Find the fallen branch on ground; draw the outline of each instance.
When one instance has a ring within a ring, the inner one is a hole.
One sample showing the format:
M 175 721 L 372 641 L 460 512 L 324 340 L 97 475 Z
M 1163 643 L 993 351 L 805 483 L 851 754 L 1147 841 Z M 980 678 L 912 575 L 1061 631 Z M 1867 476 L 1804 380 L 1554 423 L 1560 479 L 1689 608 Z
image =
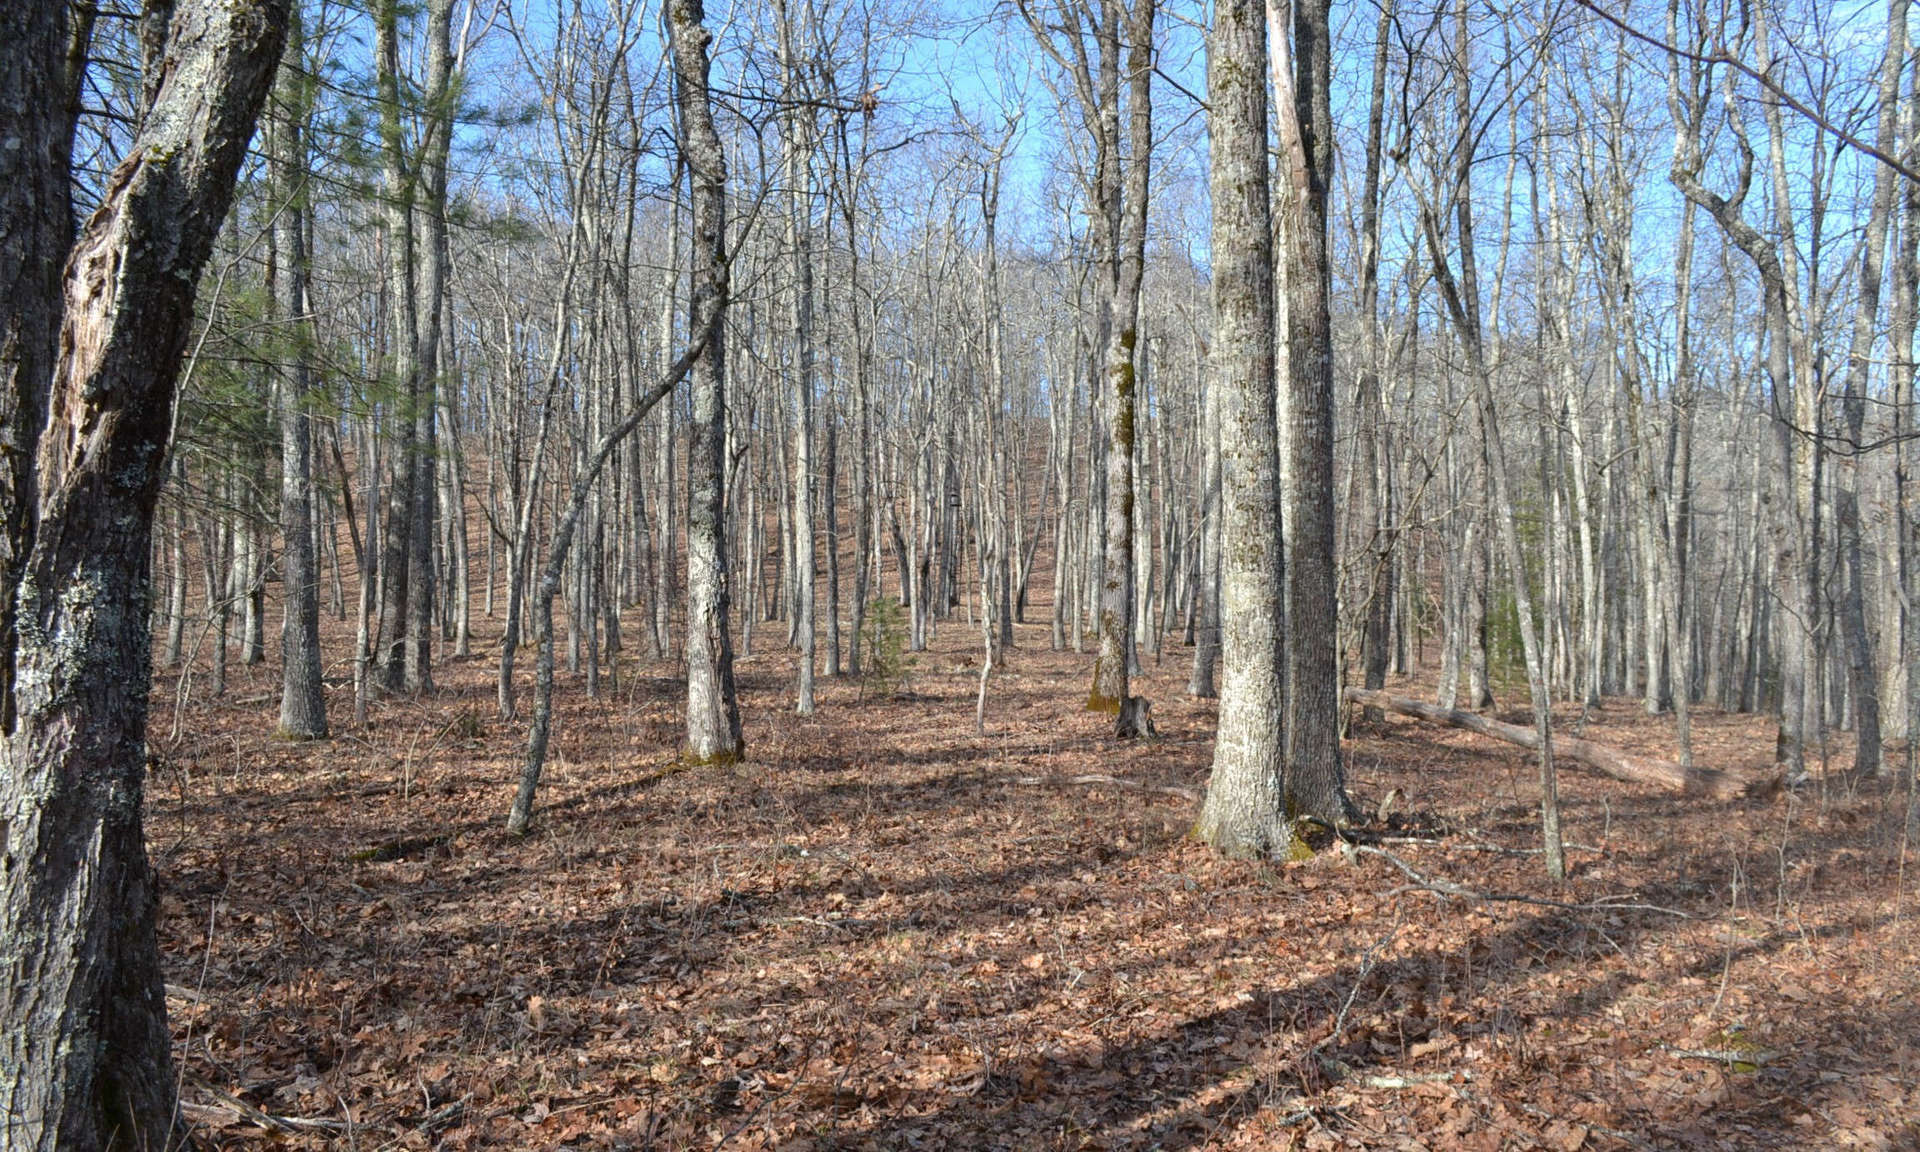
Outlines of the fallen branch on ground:
M 1754 1070 L 1779 1058 L 1780 1052 L 1760 1048 L 1688 1049 L 1662 1045 L 1663 1049 L 1676 1058 L 1713 1061 L 1737 1068 L 1742 1065 Z
M 1430 1084 L 1471 1081 L 1473 1077 L 1470 1070 L 1428 1073 L 1412 1073 L 1393 1075 L 1363 1075 L 1357 1080 L 1360 1086 L 1367 1089 L 1397 1091 Z
M 1015 778 L 1012 783 L 1028 786 L 1071 785 L 1103 785 L 1129 790 L 1159 793 L 1173 796 L 1197 803 L 1201 798 L 1194 790 L 1170 785 L 1150 785 L 1102 774 L 1084 774 L 1073 776 L 1039 776 Z
M 345 1128 L 343 1122 L 327 1119 L 281 1116 L 267 1113 L 223 1091 L 208 1085 L 199 1085 L 200 1090 L 212 1097 L 215 1103 L 206 1104 L 183 1101 L 180 1106 L 182 1113 L 190 1119 L 205 1123 L 226 1124 L 243 1122 L 268 1131 L 290 1134 L 302 1132 L 339 1132 Z
M 1572 903 L 1525 895 L 1481 891 L 1444 879 L 1423 874 L 1392 853 L 1367 845 L 1342 842 L 1342 848 L 1350 857 L 1364 854 L 1382 857 L 1413 882 L 1412 886 L 1394 890 L 1387 895 L 1408 891 L 1426 891 L 1453 898 L 1491 902 L 1518 903 L 1578 912 L 1623 911 L 1648 911 L 1688 919 L 1694 918 L 1689 913 L 1661 906 L 1628 901 L 1624 898 L 1607 898 L 1585 903 Z
M 1703 795 L 1722 800 L 1772 795 L 1782 786 L 1783 778 L 1777 774 L 1751 780 L 1713 769 L 1687 768 L 1669 761 L 1631 755 L 1619 749 L 1572 735 L 1553 736 L 1554 755 L 1621 781 L 1655 785 L 1690 795 Z M 1471 731 L 1529 749 L 1538 749 L 1539 737 L 1535 728 L 1504 723 L 1478 714 L 1377 691 L 1350 687 L 1344 691 L 1348 701 Z

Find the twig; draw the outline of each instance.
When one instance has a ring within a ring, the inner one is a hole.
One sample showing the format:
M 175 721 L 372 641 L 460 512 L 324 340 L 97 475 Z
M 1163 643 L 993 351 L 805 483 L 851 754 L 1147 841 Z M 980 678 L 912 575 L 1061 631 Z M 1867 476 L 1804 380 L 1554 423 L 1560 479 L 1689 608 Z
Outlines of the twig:
M 1104 785 L 1124 789 L 1165 794 L 1197 803 L 1201 798 L 1194 790 L 1168 785 L 1150 785 L 1102 774 L 1085 774 L 1070 777 L 1039 776 L 1014 778 L 1011 783 L 1028 786 L 1071 785 Z
M 772 923 L 788 923 L 805 924 L 825 928 L 849 931 L 855 928 L 865 928 L 888 923 L 879 919 L 849 918 L 834 920 L 810 916 L 792 916 L 776 919 Z
M 1344 1033 L 1348 1014 L 1361 989 L 1368 979 L 1375 965 L 1377 952 L 1396 937 L 1400 926 L 1400 918 L 1397 909 L 1394 921 L 1386 933 L 1369 944 L 1364 951 L 1353 982 L 1336 1016 L 1332 1030 L 1308 1050 L 1305 1058 L 1313 1061 L 1332 1079 L 1341 1079 L 1349 1071 L 1343 1063 L 1323 1056 L 1324 1049 L 1340 1040 Z
M 465 1113 L 470 1096 L 464 1096 L 432 1110 L 417 1121 L 418 1128 L 430 1136 L 449 1126 Z
M 1454 850 L 1484 852 L 1518 856 L 1536 856 L 1544 853 L 1544 848 L 1514 848 L 1491 843 L 1479 842 L 1452 843 L 1439 841 L 1442 846 Z M 1569 851 L 1585 851 L 1605 856 L 1606 850 L 1600 847 L 1573 843 L 1563 843 L 1562 848 Z
M 1636 1149 L 1649 1149 L 1653 1146 L 1640 1137 L 1630 1132 L 1589 1122 L 1583 1121 L 1579 1125 L 1590 1131 L 1623 1142 Z M 1560 1115 L 1524 1102 L 1517 1102 L 1520 1110 L 1530 1115 L 1551 1121 L 1563 1119 Z
M 1719 1049 L 1686 1049 L 1661 1044 L 1662 1049 L 1675 1057 L 1686 1059 L 1708 1060 L 1732 1066 L 1745 1064 L 1756 1068 L 1778 1059 L 1782 1053 L 1772 1050 L 1758 1048 L 1747 1050 L 1729 1048 Z
M 1382 857 L 1415 883 L 1409 888 L 1395 889 L 1389 896 L 1412 890 L 1426 891 L 1455 898 L 1479 901 L 1517 903 L 1577 912 L 1618 911 L 1643 911 L 1656 912 L 1685 919 L 1693 919 L 1690 913 L 1651 904 L 1625 902 L 1623 898 L 1608 898 L 1586 903 L 1572 903 L 1518 894 L 1487 892 L 1470 888 L 1448 880 L 1423 874 L 1392 853 L 1371 846 L 1346 843 L 1343 848 L 1350 856 L 1364 854 Z

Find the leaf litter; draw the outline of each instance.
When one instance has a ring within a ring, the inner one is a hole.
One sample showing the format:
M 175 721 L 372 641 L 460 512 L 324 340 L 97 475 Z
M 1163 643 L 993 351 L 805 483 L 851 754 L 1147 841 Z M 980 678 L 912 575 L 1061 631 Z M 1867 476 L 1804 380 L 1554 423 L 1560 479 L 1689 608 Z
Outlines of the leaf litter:
M 1106 718 L 1081 711 L 1088 658 L 1047 651 L 1045 627 L 1022 626 L 1007 670 L 991 683 L 986 737 L 973 734 L 972 636 L 955 622 L 902 698 L 862 699 L 858 681 L 821 679 L 816 717 L 790 715 L 790 652 L 739 661 L 750 761 L 724 770 L 679 768 L 680 684 L 670 667 L 624 662 L 598 701 L 562 674 L 555 742 L 533 835 L 516 840 L 502 830 L 525 733 L 492 717 L 490 662 L 443 663 L 437 696 L 376 702 L 371 730 L 308 746 L 272 740 L 273 700 L 189 701 L 183 739 L 156 738 L 147 832 L 162 882 L 161 933 L 185 1108 L 207 1148 L 396 1149 L 1323 1149 L 1898 1148 L 1920 1146 L 1920 986 L 1904 796 L 1831 784 L 1770 800 L 1717 805 L 1563 771 L 1572 879 L 1556 890 L 1540 875 L 1532 768 L 1521 751 L 1408 721 L 1356 722 L 1347 750 L 1351 786 L 1388 858 L 1329 849 L 1295 864 L 1222 861 L 1186 837 L 1211 759 L 1212 703 L 1186 698 L 1184 649 L 1143 677 L 1162 737 L 1120 746 Z M 1773 734 L 1762 718 L 1696 712 L 1697 757 L 1720 768 L 1764 766 Z M 1669 722 L 1614 700 L 1587 722 L 1587 735 L 1651 753 L 1670 750 Z M 1541 902 L 1486 901 L 1410 884 L 1401 865 L 1469 891 Z

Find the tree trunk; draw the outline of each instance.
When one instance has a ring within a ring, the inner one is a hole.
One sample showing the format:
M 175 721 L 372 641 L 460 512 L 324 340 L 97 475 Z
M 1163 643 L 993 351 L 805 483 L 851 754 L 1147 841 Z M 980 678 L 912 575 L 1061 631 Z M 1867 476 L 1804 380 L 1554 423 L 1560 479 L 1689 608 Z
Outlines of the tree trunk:
M 1287 812 L 1339 823 L 1349 816 L 1339 740 L 1338 610 L 1335 571 L 1333 381 L 1328 201 L 1333 162 L 1333 127 L 1330 108 L 1331 35 L 1328 0 L 1291 0 L 1291 30 L 1278 20 L 1275 2 L 1268 5 L 1281 166 L 1287 185 L 1280 196 L 1286 361 L 1284 494 L 1286 762 L 1284 782 Z
M 67 105 L 47 93 L 64 91 L 68 5 L 13 5 L 0 20 L 0 113 L 34 146 L 0 151 L 12 171 L 0 187 L 0 220 L 37 219 L 48 235 L 9 231 L 0 274 L 0 324 L 35 337 L 59 331 L 57 361 L 38 343 L 7 365 L 11 413 L 44 410 L 50 415 L 32 462 L 37 491 L 7 490 L 4 517 L 10 554 L 21 559 L 11 718 L 0 757 L 0 1077 L 0 1145 L 16 1150 L 169 1148 L 185 1138 L 178 1119 L 155 925 L 156 893 L 141 830 L 150 652 L 148 621 L 151 527 L 166 460 L 176 379 L 193 318 L 196 283 L 230 201 L 237 172 L 280 55 L 287 3 L 181 3 L 148 69 L 150 100 L 128 151 L 63 265 L 67 220 L 45 218 L 65 199 L 34 200 L 68 180 Z M 16 267 L 14 237 L 65 274 L 56 283 L 44 267 Z
M 1677 61 L 1670 76 L 1671 104 L 1677 127 L 1671 179 L 1684 196 L 1709 214 L 1731 242 L 1753 262 L 1761 278 L 1767 377 L 1772 391 L 1774 429 L 1785 474 L 1785 492 L 1771 516 L 1773 544 L 1788 620 L 1779 630 L 1780 692 L 1777 758 L 1792 778 L 1804 775 L 1809 690 L 1812 670 L 1810 552 L 1813 545 L 1803 499 L 1803 477 L 1810 477 L 1810 465 L 1796 428 L 1810 428 L 1811 421 L 1803 418 L 1791 360 L 1792 340 L 1786 276 L 1776 244 L 1745 220 L 1741 210 L 1750 187 L 1754 157 L 1744 135 L 1734 135 L 1742 156 L 1738 181 L 1730 197 L 1715 193 L 1702 184 L 1701 126 L 1707 95 L 1714 83 L 1709 70 L 1695 69 L 1683 93 Z
M 1920 394 L 1915 390 L 1916 371 L 1911 356 L 1894 354 L 1888 375 L 1888 387 L 1895 414 L 1894 429 L 1898 442 L 1894 462 L 1896 568 L 1900 604 L 1898 638 L 1905 689 L 1905 782 L 1910 799 L 1909 820 L 1920 815 L 1912 805 L 1916 784 L 1920 784 L 1920 490 L 1920 476 L 1916 476 L 1916 458 L 1920 458 L 1920 439 L 1916 439 L 1916 416 L 1920 416 Z M 1920 184 L 1906 182 L 1901 189 L 1899 238 L 1892 256 L 1892 299 L 1890 303 L 1890 346 L 1899 351 L 1913 349 L 1916 323 L 1920 318 Z M 1920 71 L 1916 71 L 1904 105 L 1903 136 L 1911 142 L 1920 132 Z
M 1121 175 L 1118 72 L 1122 15 L 1120 0 L 1107 0 L 1105 16 L 1113 63 L 1112 90 L 1101 122 L 1110 158 L 1112 287 L 1104 365 L 1107 432 L 1105 543 L 1097 622 L 1098 650 L 1088 708 L 1118 714 L 1128 695 L 1134 633 L 1134 463 L 1140 291 L 1144 273 L 1148 184 L 1152 141 L 1151 103 L 1153 0 L 1133 0 L 1133 11 L 1126 16 L 1129 111 L 1124 179 Z
M 527 757 L 507 822 L 508 833 L 524 834 L 531 825 L 533 807 L 550 739 L 554 677 L 553 605 L 565 575 L 573 541 L 595 492 L 598 480 L 617 448 L 637 429 L 651 410 L 678 385 L 712 341 L 720 314 L 716 312 L 693 335 L 694 342 L 665 372 L 646 394 L 635 399 L 633 409 L 601 436 L 575 478 L 566 505 L 553 530 L 546 559 L 535 592 L 533 619 L 536 648 L 536 699 L 529 736 Z M 591 620 L 591 613 L 583 606 L 581 614 Z
M 397 397 L 388 418 L 395 431 L 381 561 L 381 603 L 379 631 L 381 687 L 397 692 L 406 686 L 410 563 L 412 552 L 408 536 L 414 524 L 413 507 L 414 460 L 417 454 L 415 409 L 419 391 L 415 240 L 413 217 L 414 184 L 407 172 L 399 68 L 399 0 L 378 0 L 374 14 L 384 210 L 387 369 Z
M 799 649 L 794 712 L 804 716 L 815 713 L 816 597 L 816 547 L 813 510 L 815 381 L 814 376 L 813 274 L 811 244 L 813 111 L 800 105 L 803 96 L 793 40 L 796 34 L 784 3 L 776 0 L 785 80 L 795 110 L 789 113 L 784 140 L 786 177 L 791 196 L 787 232 L 793 274 L 791 312 L 793 410 L 790 523 L 792 548 L 782 555 L 791 577 L 794 611 L 792 625 Z
M 1220 390 L 1222 676 L 1213 768 L 1195 836 L 1226 855 L 1267 857 L 1291 848 L 1291 831 L 1282 793 L 1282 587 L 1277 428 L 1275 421 L 1275 304 L 1267 163 L 1266 26 L 1260 0 L 1217 0 L 1209 53 L 1214 337 L 1212 342 L 1213 386 Z
M 14 712 L 16 591 L 33 544 L 35 500 L 34 457 L 58 349 L 62 267 L 73 238 L 70 163 L 78 91 L 91 34 L 92 5 L 8 4 L 0 15 L 0 48 L 9 49 L 0 73 L 0 112 L 7 119 L 8 144 L 0 149 L 0 428 L 6 460 L 0 471 L 0 731 L 12 728 Z
M 1203 382 L 1204 394 L 1200 434 L 1202 441 L 1202 470 L 1200 518 L 1199 577 L 1194 593 L 1194 655 L 1188 690 L 1196 699 L 1217 697 L 1216 671 L 1221 649 L 1221 530 L 1220 385 L 1216 379 Z
M 713 124 L 708 98 L 709 34 L 703 26 L 703 0 L 668 0 L 668 17 L 682 135 L 681 148 L 692 177 L 690 329 L 713 329 L 692 368 L 693 406 L 688 475 L 690 497 L 687 554 L 687 759 L 696 764 L 729 763 L 744 755 L 728 616 L 728 576 L 725 534 L 725 315 L 728 299 L 728 266 L 726 253 L 725 154 Z
M 426 106 L 416 171 L 409 177 L 418 194 L 410 189 L 406 202 L 417 210 L 422 233 L 412 251 L 421 264 L 412 285 L 416 296 L 409 310 L 414 322 L 410 391 L 414 449 L 408 461 L 408 566 L 404 677 L 406 690 L 416 695 L 432 693 L 432 638 L 438 582 L 433 548 L 438 497 L 437 392 L 448 244 L 446 231 L 447 164 L 452 128 L 452 53 L 450 49 L 450 22 L 454 0 L 428 0 L 424 16 L 427 42 Z
M 315 379 L 309 363 L 311 341 L 308 298 L 309 266 L 305 242 L 307 159 L 304 131 L 308 102 L 301 58 L 302 31 L 296 7 L 287 33 L 291 62 L 280 74 L 282 112 L 271 126 L 271 162 L 279 209 L 275 218 L 276 292 L 281 321 L 287 334 L 280 387 L 282 578 L 283 599 L 282 670 L 279 734 L 294 740 L 321 739 L 328 734 L 321 669 L 317 567 L 312 524 L 312 446 L 309 413 Z
M 1452 157 L 1454 183 L 1451 200 L 1461 270 L 1456 278 L 1443 249 L 1439 210 L 1422 212 L 1425 236 L 1444 303 L 1464 347 L 1490 480 L 1491 515 L 1499 532 L 1512 585 L 1537 734 L 1544 857 L 1549 878 L 1559 883 L 1566 876 L 1551 728 L 1551 702 L 1539 649 L 1525 557 L 1516 528 L 1512 491 L 1482 332 L 1471 188 L 1471 173 L 1474 150 L 1467 0 L 1456 0 L 1454 54 L 1457 136 Z
M 1370 93 L 1361 212 L 1361 307 L 1366 328 L 1357 418 L 1362 442 L 1364 479 L 1371 489 L 1373 520 L 1369 547 L 1370 563 L 1362 647 L 1363 681 L 1368 689 L 1384 689 L 1391 638 L 1391 609 L 1396 599 L 1394 473 L 1391 453 L 1383 443 L 1386 435 L 1386 409 L 1382 397 L 1381 370 L 1382 346 L 1379 311 L 1379 250 L 1382 153 L 1388 57 L 1395 6 L 1393 0 L 1383 2 L 1376 34 Z M 1379 720 L 1379 713 L 1369 709 L 1368 720 Z
M 1867 565 L 1863 563 L 1859 501 L 1859 455 L 1864 446 L 1869 365 L 1876 337 L 1888 230 L 1895 194 L 1895 173 L 1887 165 L 1875 165 L 1874 191 L 1861 254 L 1860 288 L 1843 394 L 1847 447 L 1838 460 L 1842 471 L 1835 498 L 1839 545 L 1845 567 L 1841 621 L 1847 644 L 1848 679 L 1854 705 L 1856 748 L 1854 771 L 1863 775 L 1877 775 L 1881 766 L 1881 727 L 1878 659 L 1867 621 Z M 1881 151 L 1890 155 L 1896 150 L 1902 109 L 1899 98 L 1900 76 L 1906 62 L 1906 29 L 1908 0 L 1888 0 L 1887 15 L 1889 42 L 1879 85 L 1880 113 L 1876 142 Z

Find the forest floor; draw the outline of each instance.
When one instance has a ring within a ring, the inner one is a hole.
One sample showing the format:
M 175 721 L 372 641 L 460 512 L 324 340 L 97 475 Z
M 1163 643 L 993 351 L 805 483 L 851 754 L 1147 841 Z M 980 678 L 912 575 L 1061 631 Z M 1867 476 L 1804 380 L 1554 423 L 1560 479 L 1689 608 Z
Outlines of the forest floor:
M 1521 750 L 1402 718 L 1356 727 L 1347 750 L 1351 788 L 1393 854 L 1419 874 L 1510 899 L 1454 899 L 1420 888 L 1389 859 L 1328 848 L 1296 864 L 1224 862 L 1187 837 L 1210 761 L 1213 705 L 1184 695 L 1188 650 L 1173 645 L 1136 690 L 1153 699 L 1160 739 L 1116 746 L 1108 719 L 1082 711 L 1090 658 L 1048 651 L 1045 627 L 1021 626 L 1008 670 L 991 683 L 987 736 L 974 734 L 977 635 L 956 621 L 919 660 L 908 696 L 862 700 L 858 681 L 821 679 L 817 716 L 792 715 L 791 652 L 740 661 L 749 761 L 723 770 L 679 768 L 682 685 L 666 666 L 626 666 L 599 702 L 563 673 L 555 744 L 533 836 L 503 833 L 525 731 L 494 716 L 491 656 L 439 666 L 436 696 L 376 704 L 373 729 L 306 746 L 274 741 L 278 671 L 236 669 L 225 700 L 188 699 L 174 735 L 175 675 L 157 675 L 147 834 L 163 887 L 161 933 L 187 1112 L 208 1148 L 470 1149 L 1919 1148 L 1920 1133 L 1920 859 L 1905 841 L 1906 796 L 1831 785 L 1733 805 L 1675 797 L 1562 768 L 1572 879 L 1549 886 L 1538 855 L 1536 773 Z M 1757 772 L 1770 761 L 1772 727 L 1761 718 L 1697 715 L 1701 763 Z M 1587 736 L 1670 756 L 1671 724 L 1619 699 L 1590 719 Z M 329 707 L 345 729 L 352 691 L 334 687 Z

